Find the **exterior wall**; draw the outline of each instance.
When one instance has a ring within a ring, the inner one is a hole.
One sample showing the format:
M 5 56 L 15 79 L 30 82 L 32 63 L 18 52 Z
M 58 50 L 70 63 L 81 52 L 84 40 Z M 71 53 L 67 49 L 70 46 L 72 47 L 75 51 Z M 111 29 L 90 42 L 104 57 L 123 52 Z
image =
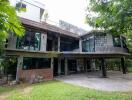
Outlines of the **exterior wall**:
M 96 52 L 98 52 L 101 53 L 99 52 L 104 53 L 127 53 L 128 52 L 126 48 L 116 47 L 110 46 L 106 46 L 104 47 L 98 47 L 96 50 Z
M 7 48 L 14 49 L 16 48 L 17 37 L 12 34 L 10 34 L 8 39 L 8 43 Z
M 111 34 L 107 34 L 106 37 L 107 37 L 107 41 L 104 46 L 96 47 L 95 48 L 95 52 L 101 52 L 105 53 L 103 52 L 108 53 L 113 53 L 118 52 L 119 53 L 128 52 L 126 48 L 120 47 L 114 47 L 113 42 L 113 38 Z
M 41 40 L 40 51 L 46 51 L 47 39 L 47 34 L 43 33 L 45 34 L 41 34 Z
M 26 4 L 26 12 L 17 12 L 17 15 L 20 17 L 35 21 L 40 22 L 40 8 L 44 9 L 44 5 L 37 2 L 33 0 L 23 0 L 23 3 Z M 9 0 L 11 4 L 11 5 L 16 6 L 16 3 L 20 2 L 20 0 Z
M 106 37 L 107 35 L 107 45 L 109 46 L 113 46 L 113 38 L 111 34 L 107 34 Z
M 25 3 L 27 6 L 26 10 L 27 8 L 26 12 L 20 12 L 16 13 L 19 14 L 17 15 L 23 18 L 25 18 L 35 21 L 39 22 L 40 20 L 40 8 L 37 7 L 27 3 L 28 2 Z
M 49 68 L 50 69 L 39 69 L 25 70 L 19 70 L 19 78 L 22 79 L 27 80 L 25 81 L 30 81 L 34 76 L 38 76 L 39 75 L 44 77 L 44 80 L 52 80 L 53 78 L 53 69 Z

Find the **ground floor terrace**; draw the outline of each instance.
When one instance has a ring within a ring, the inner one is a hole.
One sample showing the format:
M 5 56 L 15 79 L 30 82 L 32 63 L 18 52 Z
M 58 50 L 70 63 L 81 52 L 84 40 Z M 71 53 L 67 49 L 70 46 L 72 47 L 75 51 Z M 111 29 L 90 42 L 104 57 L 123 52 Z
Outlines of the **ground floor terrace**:
M 103 54 L 97 53 L 84 53 L 62 52 L 34 52 L 34 51 L 32 52 L 20 50 L 6 50 L 6 55 L 7 59 L 11 57 L 15 57 L 16 59 L 16 64 L 12 65 L 14 66 L 13 71 L 16 76 L 16 80 L 24 80 L 28 81 L 32 80 L 37 77 L 43 77 L 45 81 L 46 80 L 51 80 L 57 76 L 66 76 L 68 75 L 81 73 L 100 72 L 99 78 L 100 77 L 107 77 L 110 75 L 107 75 L 107 70 L 116 70 L 120 71 L 124 74 L 126 74 L 127 70 L 125 64 L 125 57 L 129 55 L 125 54 L 116 53 L 101 53 Z M 115 64 L 112 65 L 108 62 L 112 60 L 117 61 L 119 62 L 118 66 L 115 66 Z
M 122 72 L 118 71 L 107 71 L 108 77 L 106 78 L 100 78 L 101 72 L 99 71 L 94 72 L 96 71 L 92 72 L 90 72 L 77 74 L 73 74 L 66 76 L 59 76 L 54 79 L 67 83 L 72 84 L 78 86 L 82 86 L 88 88 L 100 90 L 105 91 L 116 91 L 125 92 L 132 91 L 132 73 L 122 74 Z

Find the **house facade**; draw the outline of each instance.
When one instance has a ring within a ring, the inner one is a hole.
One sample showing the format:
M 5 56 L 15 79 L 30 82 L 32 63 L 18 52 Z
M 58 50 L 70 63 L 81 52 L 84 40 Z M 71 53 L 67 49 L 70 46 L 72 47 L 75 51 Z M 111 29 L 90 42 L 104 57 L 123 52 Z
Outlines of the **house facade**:
M 125 57 L 129 55 L 126 43 L 125 37 L 121 36 L 113 36 L 109 33 L 107 33 L 99 31 L 92 31 L 86 34 L 80 35 L 76 33 L 68 31 L 56 26 L 49 24 L 45 22 L 41 21 L 42 16 L 44 12 L 44 8 L 45 6 L 37 2 L 32 0 L 27 1 L 27 0 L 12 2 L 16 0 L 11 0 L 11 4 L 15 6 L 17 3 L 21 3 L 21 8 L 22 6 L 26 8 L 26 12 L 18 12 L 18 16 L 19 16 L 22 23 L 25 28 L 25 34 L 22 38 L 17 37 L 12 33 L 9 37 L 7 45 L 5 54 L 7 55 L 5 56 L 12 56 L 17 58 L 17 66 L 16 73 L 17 79 L 21 79 L 30 80 L 32 77 L 37 76 L 43 76 L 45 80 L 52 80 L 54 76 L 61 75 L 66 75 L 74 73 L 86 72 L 94 70 L 98 70 L 98 68 L 103 71 L 102 72 L 102 76 L 105 77 L 107 76 L 106 69 L 106 63 L 105 59 L 118 58 L 122 59 L 121 60 L 122 70 L 125 75 L 126 71 L 126 68 L 124 64 Z M 97 59 L 101 62 L 100 67 L 99 67 L 97 68 L 95 61 Z

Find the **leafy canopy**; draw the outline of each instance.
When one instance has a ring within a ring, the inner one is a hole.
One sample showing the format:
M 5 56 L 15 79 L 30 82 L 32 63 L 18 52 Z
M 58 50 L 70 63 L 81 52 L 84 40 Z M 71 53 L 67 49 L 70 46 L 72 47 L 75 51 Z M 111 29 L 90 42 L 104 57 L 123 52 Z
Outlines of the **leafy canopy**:
M 109 30 L 113 32 L 111 33 L 119 34 L 123 34 L 130 33 L 132 26 L 132 4 L 131 0 L 90 0 L 90 2 L 87 8 L 87 12 L 86 21 L 88 23 L 95 28 L 100 28 L 105 30 Z
M 10 4 L 8 0 L 0 0 L 0 50 L 2 50 L 3 44 L 8 37 L 8 36 L 10 33 L 14 33 L 18 36 L 22 36 L 24 32 L 24 29 L 18 17 L 17 17 L 15 8 L 12 6 Z
M 132 0 L 88 0 L 89 2 L 88 7 L 87 5 L 87 10 L 86 21 L 89 25 L 95 28 L 99 28 L 109 32 L 109 30 L 111 34 L 118 35 L 122 34 L 127 37 L 127 43 L 130 51 L 132 52 Z

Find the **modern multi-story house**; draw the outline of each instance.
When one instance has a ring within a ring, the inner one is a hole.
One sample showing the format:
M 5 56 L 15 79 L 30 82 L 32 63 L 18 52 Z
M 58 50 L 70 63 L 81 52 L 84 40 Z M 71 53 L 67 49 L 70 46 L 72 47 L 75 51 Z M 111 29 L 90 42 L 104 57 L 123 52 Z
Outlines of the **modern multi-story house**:
M 47 23 L 42 21 L 41 20 L 44 10 L 44 5 L 32 0 L 23 0 L 23 2 L 18 1 L 14 2 L 12 2 L 16 0 L 11 0 L 11 2 L 14 6 L 18 3 L 22 3 L 21 4 L 22 7 L 26 8 L 26 12 L 18 12 L 18 16 L 19 16 L 22 23 L 26 30 L 25 34 L 23 37 L 19 38 L 12 34 L 9 36 L 8 43 L 6 50 L 6 56 L 13 56 L 17 57 L 17 77 L 29 80 L 35 75 L 37 76 L 38 75 L 42 76 L 47 80 L 53 79 L 54 76 L 59 75 L 67 75 L 71 73 L 82 72 L 87 72 L 91 70 L 96 70 L 95 59 L 98 59 L 101 63 L 100 67 L 101 67 L 103 77 L 106 77 L 106 66 L 105 59 L 114 58 L 121 58 L 122 70 L 125 75 L 126 71 L 126 67 L 124 65 L 124 61 L 125 57 L 129 55 L 127 47 L 125 42 L 125 37 L 121 36 L 112 36 L 111 34 L 102 32 L 100 31 L 96 31 L 88 32 L 87 34 L 79 35 L 76 33 L 68 31 L 70 30 L 65 30 L 61 28 Z

